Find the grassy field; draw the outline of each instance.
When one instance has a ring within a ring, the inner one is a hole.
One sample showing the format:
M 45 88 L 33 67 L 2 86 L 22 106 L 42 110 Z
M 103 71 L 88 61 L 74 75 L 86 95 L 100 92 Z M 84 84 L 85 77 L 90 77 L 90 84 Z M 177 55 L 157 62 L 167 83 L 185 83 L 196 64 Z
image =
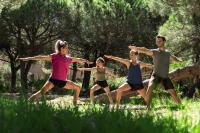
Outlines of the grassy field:
M 172 103 L 171 100 L 165 98 L 161 99 L 156 98 L 153 101 L 154 108 L 150 111 L 146 110 L 144 105 L 135 104 L 138 98 L 137 97 L 132 99 L 128 102 L 124 102 L 120 109 L 118 110 L 115 109 L 106 105 L 102 105 L 96 104 L 95 106 L 88 103 L 74 107 L 70 102 L 64 100 L 70 100 L 66 98 L 62 98 L 60 102 L 55 100 L 51 101 L 52 102 L 41 101 L 37 103 L 30 103 L 23 99 L 19 100 L 13 100 L 6 98 L 0 98 L 0 133 L 30 133 L 34 132 L 49 133 L 53 133 L 57 132 L 60 133 L 64 132 L 71 133 L 130 133 L 134 132 L 139 133 L 187 133 L 191 132 L 194 133 L 200 133 L 200 101 L 183 100 L 183 104 L 181 106 L 177 106 Z

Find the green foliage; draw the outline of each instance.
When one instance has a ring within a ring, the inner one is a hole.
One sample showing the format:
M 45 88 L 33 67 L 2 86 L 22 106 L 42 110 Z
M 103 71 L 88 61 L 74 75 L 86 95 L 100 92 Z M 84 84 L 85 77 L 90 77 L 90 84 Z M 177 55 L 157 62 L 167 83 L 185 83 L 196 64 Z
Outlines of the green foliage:
M 134 132 L 136 131 L 142 133 L 150 132 L 159 133 L 167 133 L 171 132 L 176 133 L 188 133 L 191 128 L 189 124 L 184 123 L 187 119 L 183 117 L 178 119 L 173 117 L 169 111 L 167 117 L 163 112 L 162 116 L 158 111 L 143 112 L 133 111 L 126 110 L 126 108 L 119 110 L 111 109 L 107 106 L 95 106 L 87 105 L 80 107 L 69 107 L 67 108 L 59 106 L 56 108 L 49 104 L 44 101 L 40 103 L 30 103 L 22 99 L 16 102 L 11 100 L 1 98 L 0 101 L 0 130 L 3 132 L 23 132 L 21 133 L 30 132 L 74 132 L 78 133 L 84 132 L 91 133 L 101 133 L 99 132 L 109 133 Z M 197 127 L 195 131 L 198 131 Z
M 161 18 L 154 17 L 147 11 L 147 1 L 145 0 L 132 1 L 126 0 L 87 0 L 89 1 L 81 0 L 77 1 L 71 0 L 31 0 L 23 1 L 10 1 L 10 4 L 4 4 L 1 14 L 2 23 L 0 25 L 2 32 L 0 32 L 0 38 L 10 44 L 9 46 L 18 53 L 20 57 L 25 56 L 31 56 L 41 54 L 46 54 L 53 50 L 51 43 L 58 38 L 64 39 L 70 42 L 70 48 L 72 48 L 71 56 L 76 56 L 83 57 L 94 61 L 96 58 L 105 54 L 112 54 L 124 57 L 128 57 L 128 45 L 134 42 L 140 45 L 150 46 L 152 45 L 151 41 L 156 33 L 157 28 L 160 22 Z M 25 65 L 21 65 L 22 74 L 26 76 L 29 64 L 26 68 L 22 68 Z M 151 20 L 157 20 L 153 25 Z
M 198 62 L 200 58 L 199 56 L 200 50 L 199 40 L 200 30 L 200 26 L 199 22 L 200 18 L 200 12 L 199 14 L 200 7 L 198 6 L 200 3 L 198 0 L 190 1 L 180 0 L 174 1 L 170 0 L 151 0 L 148 5 L 149 5 L 151 12 L 157 13 L 163 16 L 167 16 L 169 18 L 168 19 L 164 25 L 160 27 L 159 33 L 164 35 L 167 36 L 168 42 L 167 41 L 169 48 L 174 50 L 177 55 L 182 55 L 187 60 L 189 60 L 189 58 L 192 58 L 194 63 Z
M 174 62 L 170 64 L 170 71 L 173 71 L 177 69 L 182 69 L 180 68 L 186 67 L 192 65 L 192 61 L 190 60 L 186 60 L 188 61 L 178 62 Z
M 115 90 L 126 81 L 126 78 L 124 77 L 117 78 L 113 77 L 108 79 L 108 84 L 110 88 L 110 90 Z

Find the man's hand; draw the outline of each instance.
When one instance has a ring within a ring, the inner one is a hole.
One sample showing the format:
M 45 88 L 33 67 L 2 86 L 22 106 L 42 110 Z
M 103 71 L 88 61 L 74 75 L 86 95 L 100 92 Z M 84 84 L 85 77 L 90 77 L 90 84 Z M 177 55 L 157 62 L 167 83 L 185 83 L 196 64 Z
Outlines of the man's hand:
M 79 63 L 83 64 L 88 62 L 87 61 L 86 59 L 81 59 L 80 57 L 79 62 Z
M 182 58 L 178 58 L 176 59 L 180 62 L 183 62 L 183 59 Z
M 132 45 L 127 46 L 131 49 L 135 50 L 136 51 L 137 51 L 137 47 L 133 45 Z
M 80 59 L 80 63 L 82 64 L 87 63 L 89 66 L 89 64 L 93 64 L 93 62 L 88 61 L 90 60 L 84 59 Z
M 111 55 L 105 55 L 103 56 L 109 59 L 113 58 L 112 57 Z

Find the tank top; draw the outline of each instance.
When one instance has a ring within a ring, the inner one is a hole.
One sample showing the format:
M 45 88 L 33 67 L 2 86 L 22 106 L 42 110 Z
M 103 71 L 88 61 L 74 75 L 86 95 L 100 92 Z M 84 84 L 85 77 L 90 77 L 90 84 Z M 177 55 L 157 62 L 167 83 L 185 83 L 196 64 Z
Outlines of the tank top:
M 142 83 L 142 78 L 140 66 L 139 64 L 133 65 L 131 62 L 128 70 L 128 72 L 127 81 L 132 84 L 142 84 L 143 82 Z

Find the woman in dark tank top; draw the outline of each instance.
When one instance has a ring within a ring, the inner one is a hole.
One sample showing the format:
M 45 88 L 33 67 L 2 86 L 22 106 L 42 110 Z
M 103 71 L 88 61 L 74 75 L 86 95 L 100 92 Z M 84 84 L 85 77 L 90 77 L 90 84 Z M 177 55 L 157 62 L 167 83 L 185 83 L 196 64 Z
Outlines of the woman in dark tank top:
M 142 84 L 142 77 L 141 73 L 140 64 L 139 63 L 135 65 L 134 66 L 131 62 L 128 70 L 127 82 L 129 82 L 129 83 L 137 85 Z
M 106 55 L 107 58 L 110 59 L 114 60 L 126 65 L 128 69 L 128 72 L 127 81 L 118 88 L 117 91 L 116 100 L 117 108 L 119 108 L 119 106 L 122 94 L 126 91 L 129 90 L 137 91 L 144 99 L 145 97 L 146 90 L 145 90 L 143 85 L 141 72 L 141 68 L 145 67 L 152 68 L 153 66 L 153 65 L 142 62 L 141 63 L 138 59 L 138 52 L 133 50 L 131 50 L 129 54 L 130 60 L 126 59 L 124 59 L 117 57 Z

